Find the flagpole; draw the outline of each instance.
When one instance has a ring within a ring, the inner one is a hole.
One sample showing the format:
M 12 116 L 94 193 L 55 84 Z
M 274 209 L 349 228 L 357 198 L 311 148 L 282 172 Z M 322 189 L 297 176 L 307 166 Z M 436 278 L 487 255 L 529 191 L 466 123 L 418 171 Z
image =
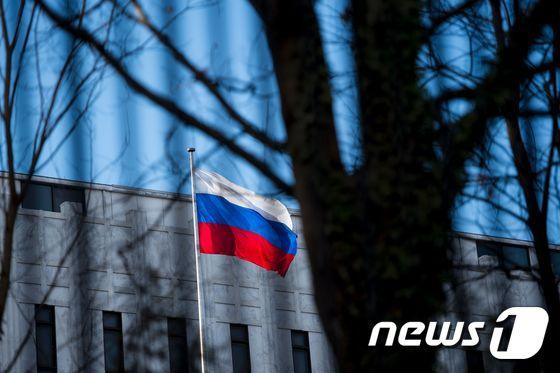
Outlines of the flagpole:
M 194 156 L 195 148 L 187 148 L 187 152 L 189 153 L 189 161 L 191 180 L 192 204 L 193 225 L 194 239 L 195 261 L 196 272 L 197 292 L 198 315 L 199 327 L 200 351 L 201 359 L 201 373 L 205 373 L 204 347 L 203 328 L 203 312 L 201 283 L 200 272 L 200 256 L 199 237 L 198 222 L 196 198 L 194 166 Z

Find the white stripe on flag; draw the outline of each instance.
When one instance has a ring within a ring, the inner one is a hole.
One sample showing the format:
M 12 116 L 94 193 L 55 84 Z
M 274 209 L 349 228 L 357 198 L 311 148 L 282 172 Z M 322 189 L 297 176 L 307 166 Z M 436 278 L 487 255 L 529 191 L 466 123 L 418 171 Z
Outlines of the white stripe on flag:
M 285 224 L 289 229 L 293 230 L 293 224 L 289 213 L 287 209 L 282 203 L 275 199 L 266 197 L 259 195 L 254 192 L 233 183 L 221 175 L 211 172 L 198 169 L 195 171 L 196 177 L 196 192 L 217 195 L 236 205 L 251 209 L 257 212 L 266 219 L 279 222 Z

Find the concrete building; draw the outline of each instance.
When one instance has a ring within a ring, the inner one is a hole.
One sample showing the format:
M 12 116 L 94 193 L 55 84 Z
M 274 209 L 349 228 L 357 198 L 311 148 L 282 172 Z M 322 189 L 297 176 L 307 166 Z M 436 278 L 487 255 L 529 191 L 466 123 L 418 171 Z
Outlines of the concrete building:
M 186 365 L 193 371 L 199 371 L 198 322 L 191 205 L 189 196 L 110 186 L 36 177 L 17 219 L 10 297 L 4 320 L 0 355 L 2 371 L 27 372 L 182 371 Z M 239 259 L 215 255 L 201 255 L 201 264 L 204 304 L 204 329 L 207 371 L 223 373 L 246 370 L 249 364 L 251 372 L 335 372 L 335 365 L 315 307 L 305 244 L 300 234 L 298 253 L 285 279 Z M 452 321 L 493 320 L 505 308 L 517 305 L 541 305 L 540 295 L 529 268 L 537 260 L 528 243 L 461 234 L 454 239 L 454 261 L 459 267 L 456 285 L 449 287 L 448 313 L 441 319 Z M 494 360 L 487 351 L 489 333 L 486 329 L 481 335 L 482 343 L 474 349 L 449 348 L 439 351 L 440 370 L 459 372 L 514 371 L 514 363 Z M 554 255 L 557 270 L 560 274 L 560 256 Z M 296 231 L 300 231 L 299 218 L 293 215 Z
M 540 372 L 536 358 L 525 360 L 499 360 L 493 357 L 489 351 L 490 340 L 495 326 L 501 327 L 504 331 L 498 350 L 506 350 L 513 324 L 511 318 L 504 324 L 497 325 L 496 317 L 509 307 L 528 306 L 545 307 L 537 281 L 537 260 L 535 251 L 529 242 L 469 234 L 458 234 L 454 239 L 453 261 L 456 268 L 455 281 L 447 287 L 448 302 L 447 312 L 440 321 L 451 321 L 451 329 L 453 333 L 457 321 L 464 321 L 466 326 L 469 322 L 484 321 L 486 326 L 479 332 L 480 342 L 475 348 L 448 348 L 440 350 L 439 354 L 441 371 L 451 371 L 460 373 L 491 372 Z M 554 273 L 560 277 L 560 247 L 551 246 L 551 259 Z
M 36 177 L 17 219 L 12 278 L 12 288 L 3 325 L 4 336 L 0 352 L 2 372 L 11 367 L 15 372 L 40 371 L 74 372 L 81 371 L 182 371 L 181 364 L 187 364 L 195 371 L 199 370 L 198 320 L 191 203 L 188 196 L 103 185 L 81 183 Z M 207 372 L 233 372 L 233 363 L 241 370 L 249 363 L 251 372 L 292 372 L 296 362 L 300 372 L 310 368 L 315 372 L 334 372 L 334 363 L 315 308 L 308 261 L 304 243 L 300 237 L 300 249 L 285 279 L 249 263 L 226 256 L 201 255 L 201 264 L 205 321 L 204 326 Z M 296 230 L 300 230 L 298 216 L 293 216 Z

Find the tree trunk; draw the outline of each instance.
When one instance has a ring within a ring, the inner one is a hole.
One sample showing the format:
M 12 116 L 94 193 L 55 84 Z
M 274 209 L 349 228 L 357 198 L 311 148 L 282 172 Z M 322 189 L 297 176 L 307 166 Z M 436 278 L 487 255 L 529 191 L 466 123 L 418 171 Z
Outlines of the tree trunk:
M 429 164 L 435 160 L 432 144 L 426 137 L 433 137 L 430 118 L 417 83 L 415 63 L 420 41 L 414 30 L 404 30 L 410 26 L 418 27 L 418 6 L 413 2 L 383 2 L 383 16 L 376 20 L 375 48 L 368 48 L 368 56 L 359 56 L 363 62 L 373 55 L 376 65 L 363 67 L 372 81 L 362 82 L 367 86 L 361 96 L 364 132 L 365 161 L 362 169 L 353 175 L 347 173 L 341 163 L 333 119 L 329 77 L 312 2 L 295 0 L 272 2 L 252 1 L 265 23 L 281 96 L 283 118 L 287 129 L 289 149 L 296 179 L 295 192 L 301 207 L 305 237 L 311 260 L 317 303 L 324 326 L 342 371 L 349 372 L 410 368 L 431 371 L 435 353 L 434 349 L 368 348 L 367 344 L 372 325 L 378 321 L 430 320 L 443 303 L 442 282 L 447 266 L 448 232 L 450 221 L 441 201 L 434 177 Z M 398 30 L 399 36 L 413 34 L 410 40 L 405 36 L 394 45 L 389 35 Z

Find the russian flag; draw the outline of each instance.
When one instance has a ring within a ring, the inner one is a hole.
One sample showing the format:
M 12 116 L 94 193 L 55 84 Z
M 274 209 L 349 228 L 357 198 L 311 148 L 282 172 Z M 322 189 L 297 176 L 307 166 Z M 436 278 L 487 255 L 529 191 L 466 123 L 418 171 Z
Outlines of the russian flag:
M 284 277 L 297 251 L 297 236 L 293 231 L 293 224 L 287 208 L 277 200 L 258 195 L 251 191 L 235 184 L 218 174 L 198 169 L 195 173 L 197 214 L 198 220 L 200 253 L 234 256 L 253 263 L 268 270 L 274 271 Z

